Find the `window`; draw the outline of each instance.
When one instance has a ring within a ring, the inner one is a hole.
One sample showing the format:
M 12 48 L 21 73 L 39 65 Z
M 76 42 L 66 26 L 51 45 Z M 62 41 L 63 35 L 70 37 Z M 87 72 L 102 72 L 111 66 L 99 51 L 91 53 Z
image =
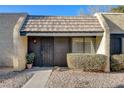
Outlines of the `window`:
M 72 52 L 79 52 L 79 53 L 83 52 L 84 49 L 83 44 L 83 38 L 73 38 L 72 41 Z
M 93 37 L 83 37 L 79 38 L 72 38 L 72 52 L 77 53 L 95 53 L 95 39 L 97 38 Z

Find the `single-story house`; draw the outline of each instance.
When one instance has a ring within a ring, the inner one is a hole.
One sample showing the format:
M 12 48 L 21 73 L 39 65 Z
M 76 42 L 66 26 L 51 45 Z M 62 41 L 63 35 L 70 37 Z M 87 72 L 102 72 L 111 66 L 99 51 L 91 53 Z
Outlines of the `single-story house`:
M 26 61 L 25 57 L 27 53 L 34 52 L 35 52 L 36 56 L 34 64 L 34 66 L 65 66 L 67 65 L 66 58 L 66 54 L 69 53 L 88 53 L 99 54 L 103 54 L 109 57 L 110 59 L 110 55 L 124 53 L 124 13 L 97 13 L 93 16 L 87 16 L 89 15 L 81 16 L 47 16 L 31 15 L 24 13 L 0 13 L 0 66 L 6 66 L 13 67 L 16 71 L 23 70 L 25 67 Z M 110 62 L 109 60 L 106 69 L 106 71 L 110 72 Z

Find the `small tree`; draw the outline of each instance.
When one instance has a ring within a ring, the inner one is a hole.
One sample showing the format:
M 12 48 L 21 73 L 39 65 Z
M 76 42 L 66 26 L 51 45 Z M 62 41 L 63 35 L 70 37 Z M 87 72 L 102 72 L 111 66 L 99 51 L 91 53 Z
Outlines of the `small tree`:
M 111 12 L 111 9 L 116 6 L 106 5 L 89 5 L 88 7 L 87 5 L 87 9 L 86 7 L 84 11 L 83 7 L 79 9 L 81 10 L 78 11 L 78 15 L 80 16 L 85 15 L 88 14 L 87 15 L 92 15 L 98 12 Z M 85 14 L 85 11 L 87 11 L 87 13 Z
M 119 6 L 115 8 L 113 8 L 112 7 L 111 12 L 116 13 L 124 13 L 124 4 L 123 6 Z

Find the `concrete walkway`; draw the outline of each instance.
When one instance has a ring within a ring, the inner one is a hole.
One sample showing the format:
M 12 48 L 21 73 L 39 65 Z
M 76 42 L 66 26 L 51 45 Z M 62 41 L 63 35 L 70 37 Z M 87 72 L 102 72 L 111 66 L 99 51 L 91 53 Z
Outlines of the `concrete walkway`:
M 42 68 L 42 69 L 38 71 L 34 71 L 33 73 L 34 73 L 33 77 L 21 88 L 44 88 L 46 83 L 47 83 L 47 79 L 48 81 L 50 74 L 51 76 L 52 68 Z

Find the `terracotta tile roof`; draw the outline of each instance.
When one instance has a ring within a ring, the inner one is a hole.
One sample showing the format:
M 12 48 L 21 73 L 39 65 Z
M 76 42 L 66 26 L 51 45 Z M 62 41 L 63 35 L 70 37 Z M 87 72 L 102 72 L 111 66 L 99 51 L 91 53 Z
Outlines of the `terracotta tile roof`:
M 91 31 L 97 32 L 102 31 L 103 33 L 103 30 L 98 20 L 95 16 L 27 16 L 27 17 L 21 29 L 21 31 L 32 32 L 76 32 L 80 31 L 78 32 L 86 31 L 93 32 Z

